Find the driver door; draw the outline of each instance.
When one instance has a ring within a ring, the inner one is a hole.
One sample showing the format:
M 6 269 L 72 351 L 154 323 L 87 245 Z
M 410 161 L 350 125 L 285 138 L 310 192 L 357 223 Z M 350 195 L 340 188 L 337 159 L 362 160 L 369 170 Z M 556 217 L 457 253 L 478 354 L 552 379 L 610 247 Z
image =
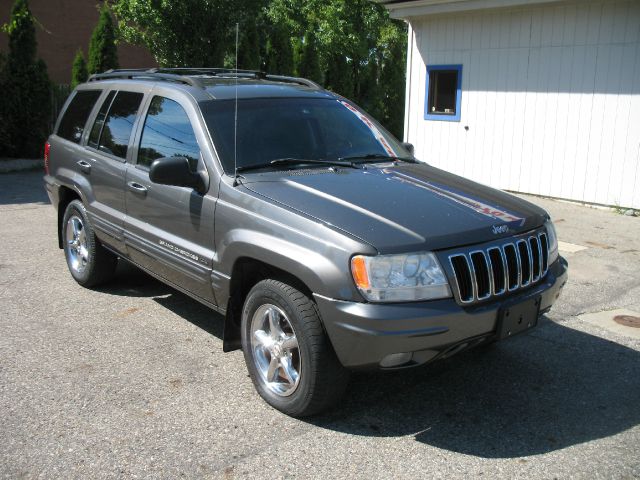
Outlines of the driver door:
M 193 126 L 197 120 L 195 109 L 189 102 L 179 98 L 172 98 L 171 92 L 163 92 L 164 95 L 151 95 L 147 103 L 147 110 L 138 135 L 135 165 L 128 169 L 126 180 L 126 194 L 125 241 L 132 260 L 175 286 L 211 303 L 216 304 L 211 281 L 212 263 L 214 252 L 214 213 L 216 196 L 208 194 L 203 195 L 190 188 L 156 184 L 149 180 L 149 168 L 154 160 L 165 157 L 186 157 L 194 171 L 200 171 L 208 175 L 202 156 L 202 140 L 199 141 Z

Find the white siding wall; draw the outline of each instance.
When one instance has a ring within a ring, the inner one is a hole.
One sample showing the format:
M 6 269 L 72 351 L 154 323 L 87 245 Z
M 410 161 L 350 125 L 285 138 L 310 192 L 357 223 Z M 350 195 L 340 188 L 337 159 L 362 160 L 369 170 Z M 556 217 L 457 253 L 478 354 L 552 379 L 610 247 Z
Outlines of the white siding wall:
M 434 165 L 498 188 L 597 203 L 640 208 L 640 0 L 610 0 L 473 13 L 411 19 L 405 139 L 415 144 L 417 156 Z M 426 69 L 427 64 L 463 64 L 461 122 L 424 120 Z

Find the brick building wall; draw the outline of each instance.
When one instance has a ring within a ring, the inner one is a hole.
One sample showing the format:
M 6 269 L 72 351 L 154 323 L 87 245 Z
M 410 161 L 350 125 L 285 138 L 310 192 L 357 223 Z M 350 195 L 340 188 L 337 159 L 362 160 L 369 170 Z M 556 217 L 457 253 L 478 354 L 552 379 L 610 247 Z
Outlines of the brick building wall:
M 46 62 L 50 78 L 55 82 L 65 84 L 70 83 L 72 62 L 78 48 L 82 48 L 86 59 L 91 34 L 98 21 L 100 2 L 96 0 L 30 0 L 29 4 L 32 12 L 37 21 L 36 30 L 38 46 L 38 56 Z M 118 47 L 119 62 L 121 68 L 136 68 L 157 66 L 156 62 L 148 51 L 141 47 L 120 43 Z M 13 0 L 0 0 L 0 24 L 5 24 L 9 18 Z M 8 49 L 8 38 L 6 33 L 0 32 L 0 51 L 6 53 Z

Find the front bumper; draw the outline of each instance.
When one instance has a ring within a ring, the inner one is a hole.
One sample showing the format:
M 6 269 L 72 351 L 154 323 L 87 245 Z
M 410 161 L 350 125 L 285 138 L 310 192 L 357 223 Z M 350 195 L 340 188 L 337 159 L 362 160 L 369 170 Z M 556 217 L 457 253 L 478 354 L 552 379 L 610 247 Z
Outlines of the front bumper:
M 567 279 L 567 262 L 561 256 L 549 269 L 545 278 L 534 286 L 492 302 L 471 307 L 462 307 L 451 298 L 442 300 L 410 303 L 386 304 L 359 303 L 333 299 L 318 295 L 314 295 L 327 332 L 339 359 L 345 367 L 356 369 L 381 369 L 380 362 L 390 354 L 412 352 L 411 359 L 398 367 L 419 365 L 443 356 L 447 356 L 479 343 L 496 339 L 498 312 L 503 305 L 519 303 L 540 295 L 540 313 L 548 311 L 557 298 Z

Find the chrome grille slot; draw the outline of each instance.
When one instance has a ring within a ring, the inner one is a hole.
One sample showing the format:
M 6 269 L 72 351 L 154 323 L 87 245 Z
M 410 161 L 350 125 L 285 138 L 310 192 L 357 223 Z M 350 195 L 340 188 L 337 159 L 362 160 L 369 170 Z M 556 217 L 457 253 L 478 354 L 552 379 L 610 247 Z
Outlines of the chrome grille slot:
M 536 237 L 529 237 L 529 244 L 531 253 L 532 265 L 532 281 L 535 282 L 540 278 L 541 266 L 541 256 L 539 242 Z
M 455 275 L 460 299 L 461 302 L 466 303 L 472 302 L 475 297 L 475 292 L 474 292 L 471 268 L 466 256 L 462 254 L 458 255 L 453 255 L 449 257 L 451 265 Z
M 519 240 L 517 243 L 518 256 L 520 260 L 520 286 L 524 287 L 531 283 L 531 254 L 529 248 L 528 242 L 525 240 Z
M 508 274 L 508 290 L 512 291 L 518 288 L 520 280 L 519 277 L 520 264 L 516 250 L 515 246 L 512 244 L 504 245 L 503 250 L 506 258 L 506 262 Z
M 507 273 L 505 259 L 502 250 L 498 247 L 494 247 L 487 250 L 491 266 L 493 281 L 493 295 L 501 295 L 506 291 L 507 277 Z
M 526 287 L 539 281 L 547 274 L 549 253 L 547 236 L 545 232 L 537 232 L 533 234 L 516 236 L 510 243 L 503 243 L 496 241 L 483 247 L 463 250 L 448 254 L 449 262 L 457 291 L 458 301 L 463 304 L 468 304 L 478 302 Z
M 475 273 L 477 290 L 477 299 L 482 300 L 491 297 L 492 283 L 489 266 L 484 251 L 475 251 L 470 253 L 471 262 Z
M 541 254 L 542 260 L 542 271 L 541 276 L 544 276 L 546 274 L 548 267 L 548 244 L 547 237 L 546 233 L 540 233 L 539 238 L 542 255 Z

